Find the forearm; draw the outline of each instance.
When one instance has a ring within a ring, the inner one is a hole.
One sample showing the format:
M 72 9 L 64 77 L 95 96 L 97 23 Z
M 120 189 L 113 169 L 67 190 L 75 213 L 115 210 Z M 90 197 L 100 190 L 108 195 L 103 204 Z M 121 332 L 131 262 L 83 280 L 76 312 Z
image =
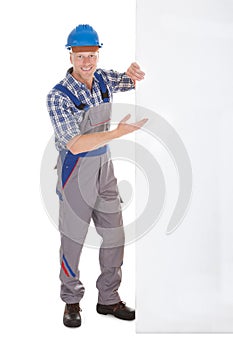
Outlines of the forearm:
M 148 120 L 146 117 L 134 123 L 129 124 L 125 123 L 130 119 L 130 114 L 129 114 L 123 118 L 118 125 L 117 128 L 111 131 L 93 133 L 89 134 L 77 135 L 70 140 L 67 144 L 67 148 L 72 152 L 70 153 L 76 154 L 93 150 L 98 148 L 104 145 L 112 140 L 128 134 L 133 132 L 141 128 Z
M 89 134 L 78 135 L 68 142 L 66 146 L 72 152 L 70 153 L 76 154 L 96 149 L 106 144 L 112 140 L 120 136 L 117 131 L 117 129 L 110 131 L 93 133 Z

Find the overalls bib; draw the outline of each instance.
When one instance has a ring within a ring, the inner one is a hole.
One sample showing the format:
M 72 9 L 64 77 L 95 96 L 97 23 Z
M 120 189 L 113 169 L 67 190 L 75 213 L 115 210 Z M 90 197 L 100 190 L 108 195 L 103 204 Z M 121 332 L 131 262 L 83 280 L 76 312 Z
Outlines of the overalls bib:
M 58 181 L 56 190 L 59 197 L 59 230 L 61 234 L 61 247 L 60 251 L 61 261 L 60 279 L 61 283 L 61 299 L 67 303 L 78 303 L 84 295 L 84 287 L 80 280 L 79 263 L 82 249 L 91 219 L 93 220 L 97 232 L 102 239 L 99 255 L 99 260 L 101 272 L 96 284 L 99 291 L 98 304 L 113 304 L 120 301 L 118 290 L 121 280 L 121 266 L 123 262 L 124 242 L 124 233 L 119 193 L 108 146 L 106 145 L 95 150 L 74 155 L 69 151 L 65 149 L 60 152 L 57 164 Z M 88 109 L 85 105 L 81 104 L 74 95 L 63 86 L 57 84 L 55 88 L 66 94 L 75 104 L 77 108 L 84 110 L 83 120 L 80 125 L 81 134 L 100 132 L 109 130 L 111 111 L 107 89 L 101 76 L 95 75 L 99 81 L 104 103 Z

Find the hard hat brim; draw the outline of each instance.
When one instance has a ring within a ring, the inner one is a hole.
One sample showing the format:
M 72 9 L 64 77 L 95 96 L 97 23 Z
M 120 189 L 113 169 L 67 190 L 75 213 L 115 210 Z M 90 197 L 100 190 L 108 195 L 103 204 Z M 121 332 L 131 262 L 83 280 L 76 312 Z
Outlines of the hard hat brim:
M 73 52 L 83 52 L 87 51 L 86 52 L 90 51 L 91 52 L 95 52 L 99 50 L 101 48 L 103 44 L 102 43 L 100 47 L 100 45 L 76 45 L 72 46 L 66 45 L 66 47 L 69 51 L 70 50 L 72 49 Z

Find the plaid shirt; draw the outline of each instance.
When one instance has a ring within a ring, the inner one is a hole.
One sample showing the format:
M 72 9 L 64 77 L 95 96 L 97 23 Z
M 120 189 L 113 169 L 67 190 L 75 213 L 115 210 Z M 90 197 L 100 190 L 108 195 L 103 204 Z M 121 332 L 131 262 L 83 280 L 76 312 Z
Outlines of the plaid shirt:
M 47 96 L 47 107 L 54 130 L 55 136 L 55 145 L 57 150 L 59 151 L 65 148 L 67 143 L 75 136 L 81 132 L 79 126 L 82 121 L 85 112 L 76 108 L 70 98 L 58 90 L 52 89 Z M 67 73 L 65 78 L 60 83 L 68 88 L 82 103 L 87 105 L 90 107 L 96 106 L 103 103 L 99 84 L 95 77 L 93 81 L 92 92 L 82 83 L 74 79 L 72 75 L 72 68 L 70 68 Z M 101 69 L 97 69 L 97 73 L 102 75 L 107 87 L 109 93 L 110 101 L 112 101 L 113 93 L 127 91 L 134 88 L 134 83 L 125 73 L 121 73 L 111 70 L 107 71 Z

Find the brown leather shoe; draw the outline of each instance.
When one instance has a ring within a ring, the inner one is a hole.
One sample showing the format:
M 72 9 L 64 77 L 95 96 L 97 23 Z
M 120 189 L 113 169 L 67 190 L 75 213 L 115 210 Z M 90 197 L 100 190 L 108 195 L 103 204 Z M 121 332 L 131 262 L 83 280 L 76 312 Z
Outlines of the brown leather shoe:
M 74 303 L 76 304 L 66 304 L 63 319 L 63 324 L 68 327 L 77 327 L 81 326 L 81 318 L 80 311 L 82 311 L 80 308 L 79 303 Z
M 126 306 L 127 305 L 123 302 L 121 301 L 117 303 L 109 305 L 97 304 L 96 309 L 99 314 L 108 315 L 106 314 L 111 314 L 118 318 L 125 320 L 134 320 L 135 318 L 135 310 Z

